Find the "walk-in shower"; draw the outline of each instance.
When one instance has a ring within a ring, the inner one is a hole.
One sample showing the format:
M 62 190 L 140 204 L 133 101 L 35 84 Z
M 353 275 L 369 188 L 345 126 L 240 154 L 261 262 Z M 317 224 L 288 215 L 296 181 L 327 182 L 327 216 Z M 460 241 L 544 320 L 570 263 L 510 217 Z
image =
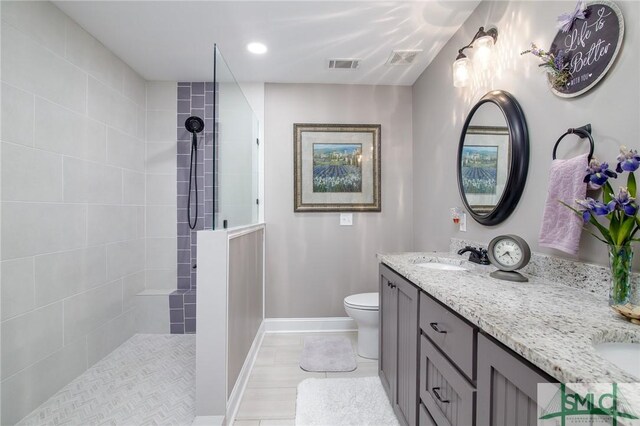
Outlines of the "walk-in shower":
M 187 202 L 187 215 L 189 227 L 192 231 L 196 227 L 198 219 L 198 186 L 197 182 L 198 140 L 198 133 L 201 133 L 204 129 L 204 121 L 199 117 L 195 116 L 191 116 L 185 120 L 185 129 L 192 134 L 191 153 L 189 171 L 189 184 Z M 191 195 L 193 191 L 195 194 L 195 215 L 192 221 L 191 210 Z M 192 185 L 195 186 L 194 187 L 192 192 Z

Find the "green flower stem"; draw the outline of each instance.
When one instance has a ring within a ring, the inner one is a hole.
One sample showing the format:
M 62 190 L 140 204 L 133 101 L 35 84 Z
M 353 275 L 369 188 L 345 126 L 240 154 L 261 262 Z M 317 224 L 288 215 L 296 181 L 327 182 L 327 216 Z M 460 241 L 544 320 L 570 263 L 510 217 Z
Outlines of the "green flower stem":
M 629 296 L 631 273 L 631 267 L 633 256 L 633 252 L 630 244 L 622 246 L 609 246 L 609 251 L 610 265 L 612 277 L 612 281 L 610 297 L 611 304 L 616 305 L 621 305 L 626 303 Z

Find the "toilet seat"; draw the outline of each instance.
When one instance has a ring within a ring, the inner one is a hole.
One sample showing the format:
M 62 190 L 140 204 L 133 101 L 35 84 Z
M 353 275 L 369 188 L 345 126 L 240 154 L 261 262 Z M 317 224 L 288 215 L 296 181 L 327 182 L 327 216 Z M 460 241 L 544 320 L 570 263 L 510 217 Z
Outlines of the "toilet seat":
M 344 305 L 353 309 L 375 311 L 379 310 L 379 293 L 375 292 L 370 293 L 363 293 L 347 296 L 344 300 Z

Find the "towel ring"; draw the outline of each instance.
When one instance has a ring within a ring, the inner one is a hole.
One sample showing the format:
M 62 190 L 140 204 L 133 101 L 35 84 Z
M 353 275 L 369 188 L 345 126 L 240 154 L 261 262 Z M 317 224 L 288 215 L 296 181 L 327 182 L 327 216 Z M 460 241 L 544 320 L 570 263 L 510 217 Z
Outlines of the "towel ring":
M 554 146 L 552 157 L 554 161 L 556 158 L 556 154 L 557 148 L 561 140 L 566 136 L 570 134 L 574 134 L 578 135 L 581 139 L 588 138 L 590 143 L 590 149 L 588 157 L 589 164 L 593 157 L 594 149 L 594 142 L 593 138 L 591 134 L 591 124 L 587 124 L 578 128 L 569 128 L 557 141 Z

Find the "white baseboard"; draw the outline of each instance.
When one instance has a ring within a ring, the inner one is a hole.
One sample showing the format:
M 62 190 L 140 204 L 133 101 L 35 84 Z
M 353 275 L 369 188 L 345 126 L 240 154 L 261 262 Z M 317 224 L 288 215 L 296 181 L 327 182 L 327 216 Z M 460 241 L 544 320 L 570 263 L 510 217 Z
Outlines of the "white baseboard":
M 224 416 L 196 416 L 191 426 L 222 426 L 224 421 Z
M 265 328 L 265 333 L 309 332 L 326 332 L 349 331 L 354 331 L 358 329 L 355 322 L 351 317 L 327 317 L 323 318 L 270 318 L 264 320 Z
M 256 360 L 265 332 L 265 320 L 263 320 L 256 335 L 248 353 L 242 368 L 239 374 L 234 387 L 227 402 L 226 417 L 226 425 L 231 425 L 234 423 L 240 403 L 248 382 L 250 374 Z

